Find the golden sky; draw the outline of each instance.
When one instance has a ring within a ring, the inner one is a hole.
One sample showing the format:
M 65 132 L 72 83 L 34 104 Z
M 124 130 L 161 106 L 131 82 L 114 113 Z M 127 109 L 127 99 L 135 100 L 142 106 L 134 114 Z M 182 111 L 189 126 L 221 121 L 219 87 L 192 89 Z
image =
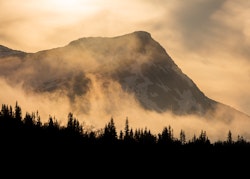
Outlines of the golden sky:
M 183 72 L 188 75 L 207 96 L 211 98 L 231 106 L 250 115 L 250 17 L 250 1 L 244 0 L 191 0 L 187 1 L 179 0 L 128 0 L 124 1 L 118 0 L 43 0 L 10 0 L 6 1 L 0 0 L 0 44 L 10 48 L 27 52 L 34 52 L 66 45 L 71 41 L 82 37 L 97 36 L 104 36 L 111 37 L 126 34 L 134 31 L 141 30 L 148 31 L 154 39 L 160 43 L 166 50 Z

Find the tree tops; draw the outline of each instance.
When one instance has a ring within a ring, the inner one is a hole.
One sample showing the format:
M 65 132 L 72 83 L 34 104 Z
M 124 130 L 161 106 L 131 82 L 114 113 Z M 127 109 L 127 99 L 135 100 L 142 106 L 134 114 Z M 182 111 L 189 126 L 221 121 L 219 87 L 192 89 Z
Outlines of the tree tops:
M 134 129 L 130 127 L 128 118 L 126 118 L 123 130 L 117 131 L 113 117 L 111 117 L 110 121 L 106 124 L 102 130 L 96 131 L 91 130 L 79 122 L 79 120 L 73 116 L 73 113 L 69 112 L 66 126 L 62 126 L 58 123 L 57 118 L 49 116 L 48 122 L 42 123 L 38 112 L 26 113 L 23 115 L 21 108 L 16 101 L 14 109 L 10 106 L 3 104 L 0 113 L 0 137 L 1 141 L 9 141 L 21 143 L 26 143 L 33 142 L 39 144 L 44 144 L 48 143 L 57 144 L 74 144 L 81 145 L 106 144 L 111 145 L 115 144 L 120 145 L 152 145 L 172 147 L 180 147 L 185 146 L 186 148 L 198 146 L 201 147 L 217 147 L 240 146 L 250 146 L 248 141 L 245 140 L 243 136 L 238 136 L 236 141 L 233 140 L 231 131 L 229 129 L 227 138 L 223 141 L 217 141 L 212 144 L 207 134 L 203 129 L 198 136 L 194 135 L 192 139 L 188 140 L 186 138 L 185 130 L 180 130 L 178 138 L 174 137 L 174 129 L 170 126 L 164 126 L 161 132 L 157 134 L 152 134 L 150 129 L 144 128 L 145 129 L 140 128 Z

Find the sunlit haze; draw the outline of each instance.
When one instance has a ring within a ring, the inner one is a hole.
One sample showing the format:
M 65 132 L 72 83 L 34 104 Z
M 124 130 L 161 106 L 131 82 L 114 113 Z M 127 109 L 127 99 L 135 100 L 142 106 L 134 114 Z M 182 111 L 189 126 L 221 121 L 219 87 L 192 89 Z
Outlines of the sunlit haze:
M 242 0 L 191 0 L 187 1 L 175 0 L 129 0 L 125 1 L 111 0 L 29 0 L 10 0 L 6 1 L 0 0 L 0 44 L 9 48 L 26 52 L 34 52 L 64 46 L 74 40 L 84 37 L 113 37 L 141 30 L 149 32 L 153 38 L 163 46 L 167 52 L 182 71 L 193 80 L 200 90 L 210 98 L 230 106 L 238 110 L 250 115 L 250 26 L 250 1 Z M 0 102 L 13 104 L 16 98 L 20 98 L 20 105 L 30 110 L 36 110 L 36 106 L 32 105 L 39 98 L 41 103 L 46 104 L 46 110 L 62 110 L 66 111 L 71 110 L 68 105 L 56 107 L 57 102 L 64 101 L 63 97 L 49 103 L 49 97 L 45 98 L 41 96 L 27 96 L 21 88 L 14 96 L 8 95 L 2 96 Z M 155 126 L 168 125 L 171 114 L 164 115 L 142 112 L 141 120 L 147 115 L 155 119 Z M 138 118 L 141 109 L 135 104 L 136 108 L 130 109 L 129 114 L 117 112 L 116 117 L 124 120 L 118 125 L 123 126 L 126 116 Z M 181 128 L 191 129 L 189 119 L 177 119 L 173 126 L 177 134 Z M 209 131 L 210 136 L 216 138 L 216 130 L 228 130 L 228 126 L 213 124 L 214 128 Z M 0 86 L 4 86 L 5 93 L 15 90 L 0 80 Z M 200 127 L 208 125 L 196 119 L 197 123 L 196 132 L 200 132 Z M 144 127 L 144 121 L 137 120 L 134 125 Z M 127 100 L 123 106 L 124 110 L 131 105 L 131 101 Z M 92 118 L 97 118 L 96 111 L 92 111 Z M 246 132 L 249 124 L 242 123 Z M 78 117 L 88 118 L 80 113 Z M 239 126 L 240 121 L 231 125 Z M 97 111 L 99 104 L 95 104 Z M 235 132 L 240 132 L 238 127 Z

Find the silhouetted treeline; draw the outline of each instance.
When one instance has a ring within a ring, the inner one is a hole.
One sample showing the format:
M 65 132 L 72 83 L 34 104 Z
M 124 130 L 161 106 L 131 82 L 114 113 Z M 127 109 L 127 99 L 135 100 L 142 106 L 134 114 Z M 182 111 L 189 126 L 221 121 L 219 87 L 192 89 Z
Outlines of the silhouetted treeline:
M 203 148 L 208 149 L 214 148 L 223 149 L 221 148 L 249 147 L 250 143 L 244 139 L 244 137 L 238 135 L 238 139 L 234 142 L 231 131 L 229 130 L 227 139 L 224 141 L 217 141 L 212 143 L 204 130 L 202 130 L 198 136 L 194 135 L 191 139 L 187 140 L 184 129 L 179 132 L 179 138 L 174 137 L 174 130 L 170 125 L 163 127 L 162 132 L 156 135 L 151 133 L 150 129 L 142 128 L 134 129 L 130 127 L 128 117 L 125 121 L 124 126 L 124 130 L 117 131 L 113 118 L 111 117 L 110 121 L 105 125 L 103 129 L 96 131 L 91 130 L 86 128 L 75 118 L 71 112 L 68 115 L 67 126 L 61 126 L 55 117 L 48 116 L 50 117 L 46 123 L 42 123 L 38 111 L 30 113 L 27 112 L 23 115 L 21 108 L 16 101 L 15 107 L 10 106 L 3 104 L 0 113 L 0 139 L 2 143 L 19 145 L 34 144 L 43 146 L 44 145 L 65 145 L 78 146 L 101 145 L 107 144 L 110 145 L 120 145 L 118 146 L 131 145 L 137 146 L 154 145 L 164 147 L 179 149 Z
M 0 113 L 0 155 L 2 164 L 6 169 L 8 176 L 13 175 L 28 174 L 33 176 L 51 176 L 51 171 L 58 179 L 58 174 L 65 175 L 66 172 L 71 178 L 76 175 L 81 176 L 88 173 L 92 176 L 98 175 L 111 177 L 114 172 L 126 177 L 130 177 L 136 174 L 140 177 L 152 174 L 152 176 L 163 176 L 171 173 L 175 176 L 183 175 L 188 176 L 200 175 L 200 173 L 213 176 L 218 176 L 218 171 L 226 175 L 220 167 L 226 167 L 226 174 L 231 174 L 230 167 L 237 171 L 237 176 L 242 173 L 242 165 L 248 161 L 249 157 L 246 157 L 249 152 L 250 143 L 240 136 L 234 141 L 230 130 L 225 141 L 219 141 L 212 143 L 204 130 L 201 130 L 200 135 L 195 135 L 187 141 L 184 129 L 179 132 L 179 137 L 174 137 L 174 129 L 170 126 L 165 126 L 161 132 L 157 134 L 151 133 L 150 129 L 144 128 L 133 129 L 129 124 L 128 117 L 124 122 L 124 126 L 123 130 L 117 131 L 113 117 L 101 130 L 94 131 L 83 125 L 74 116 L 72 112 L 68 113 L 68 119 L 65 126 L 61 126 L 55 117 L 49 116 L 48 121 L 43 123 L 38 112 L 23 113 L 17 102 L 14 107 L 3 104 Z M 0 171 L 5 173 L 5 168 Z

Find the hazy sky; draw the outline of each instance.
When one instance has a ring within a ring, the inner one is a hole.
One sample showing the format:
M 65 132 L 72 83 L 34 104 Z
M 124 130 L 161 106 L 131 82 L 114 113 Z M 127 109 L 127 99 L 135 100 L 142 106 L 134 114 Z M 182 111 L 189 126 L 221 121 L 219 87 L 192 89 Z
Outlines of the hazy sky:
M 188 75 L 207 96 L 211 98 L 231 106 L 250 115 L 250 21 L 250 1 L 244 0 L 190 0 L 186 1 L 180 0 L 128 0 L 124 1 L 112 0 L 25 0 L 10 0 L 6 1 L 0 0 L 0 44 L 7 46 L 10 48 L 30 52 L 35 52 L 41 50 L 67 45 L 71 41 L 82 37 L 97 36 L 106 36 L 111 37 L 125 34 L 140 30 L 148 31 L 156 41 L 158 41 L 166 50 L 183 72 Z

